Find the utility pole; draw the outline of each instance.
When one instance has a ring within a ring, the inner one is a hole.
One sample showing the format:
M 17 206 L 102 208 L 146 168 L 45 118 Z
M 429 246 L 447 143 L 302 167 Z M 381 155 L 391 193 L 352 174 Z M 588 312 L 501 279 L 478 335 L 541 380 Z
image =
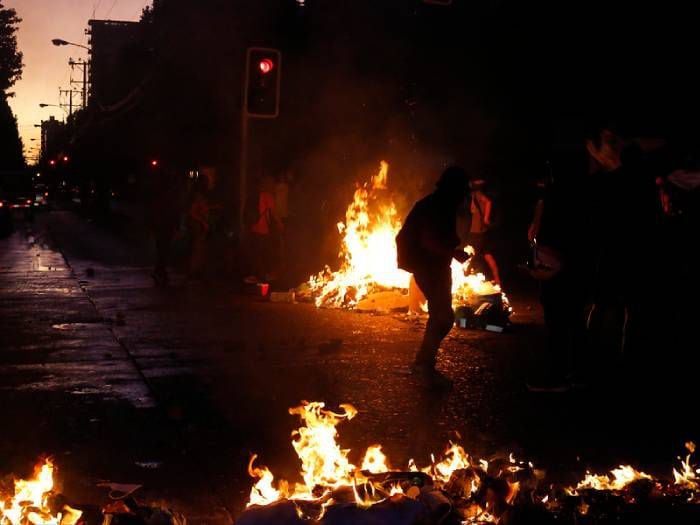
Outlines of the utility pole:
M 69 116 L 72 116 L 74 104 L 73 103 L 73 94 L 79 94 L 82 92 L 71 89 L 65 90 L 59 89 L 59 97 L 68 96 L 68 104 L 62 103 L 59 105 L 64 108 L 68 105 L 68 110 Z
M 82 59 L 76 61 L 71 58 L 68 63 L 71 67 L 71 78 L 70 82 L 72 87 L 75 83 L 81 86 L 82 108 L 83 110 L 87 108 L 88 96 L 88 88 L 89 82 L 88 80 L 89 62 Z M 73 73 L 76 66 L 80 68 L 82 72 L 82 80 L 73 80 Z

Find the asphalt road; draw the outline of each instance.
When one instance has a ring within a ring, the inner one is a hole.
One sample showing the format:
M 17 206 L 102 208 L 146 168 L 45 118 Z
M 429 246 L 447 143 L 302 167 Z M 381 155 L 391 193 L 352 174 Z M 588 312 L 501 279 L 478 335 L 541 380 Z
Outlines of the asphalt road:
M 298 423 L 286 410 L 304 400 L 354 404 L 360 415 L 340 428 L 340 440 L 354 459 L 370 444 L 380 443 L 395 465 L 402 466 L 412 457 L 421 464 L 457 435 L 467 450 L 482 458 L 511 451 L 573 481 L 588 467 L 603 469 L 627 461 L 666 476 L 685 439 L 695 438 L 695 417 L 678 418 L 688 400 L 660 393 L 647 379 L 615 380 L 594 390 L 558 396 L 529 395 L 523 385 L 533 354 L 543 341 L 541 315 L 533 294 L 514 295 L 514 327 L 506 334 L 454 329 L 439 356 L 439 368 L 456 382 L 452 392 L 432 394 L 405 371 L 420 340 L 422 327 L 399 316 L 362 314 L 336 310 L 320 310 L 308 304 L 272 304 L 240 293 L 232 282 L 190 282 L 175 274 L 170 288 L 152 286 L 149 249 L 118 238 L 65 210 L 43 214 L 0 243 L 0 402 L 4 412 L 0 444 L 0 472 L 23 472 L 40 453 L 55 455 L 69 494 L 86 501 L 105 497 L 94 485 L 100 479 L 144 484 L 143 497 L 161 498 L 189 513 L 191 521 L 224 522 L 238 511 L 250 486 L 245 466 L 252 451 L 278 475 L 293 478 L 298 466 L 289 436 Z

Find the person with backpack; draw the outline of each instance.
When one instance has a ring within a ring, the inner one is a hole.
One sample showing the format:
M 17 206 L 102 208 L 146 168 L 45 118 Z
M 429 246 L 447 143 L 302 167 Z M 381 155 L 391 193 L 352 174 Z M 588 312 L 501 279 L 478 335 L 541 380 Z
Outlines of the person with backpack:
M 435 369 L 438 350 L 442 341 L 450 331 L 454 323 L 454 314 L 452 306 L 451 260 L 455 259 L 461 263 L 467 262 L 469 255 L 458 248 L 460 241 L 456 227 L 458 210 L 469 194 L 467 173 L 459 167 L 451 167 L 443 172 L 437 184 L 435 191 L 415 204 L 396 239 L 397 247 L 398 267 L 413 274 L 416 283 L 427 299 L 429 316 L 423 340 L 411 369 L 413 373 L 422 376 L 430 386 L 449 387 L 452 382 Z
M 470 245 L 474 248 L 476 257 L 486 262 L 491 274 L 491 280 L 500 286 L 501 282 L 499 268 L 493 253 L 493 229 L 495 226 L 495 217 L 493 199 L 487 195 L 485 191 L 486 181 L 480 178 L 475 178 L 470 181 L 469 186 L 471 190 L 471 199 L 470 206 L 471 222 L 468 239 Z

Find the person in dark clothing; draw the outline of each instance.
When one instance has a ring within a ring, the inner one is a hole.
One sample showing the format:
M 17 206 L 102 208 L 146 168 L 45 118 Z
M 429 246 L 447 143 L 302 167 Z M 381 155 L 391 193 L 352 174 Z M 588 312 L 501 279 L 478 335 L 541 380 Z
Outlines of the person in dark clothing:
M 543 308 L 547 337 L 545 344 L 528 378 L 527 389 L 533 392 L 564 392 L 570 388 L 570 380 L 577 381 L 576 376 L 583 375 L 582 346 L 585 340 L 587 264 L 586 221 L 587 213 L 587 159 L 581 154 L 554 162 L 553 171 L 540 186 L 541 194 L 538 200 L 533 221 L 528 231 L 528 238 L 536 247 L 535 269 L 531 272 L 540 282 L 540 301 Z
M 451 276 L 450 264 L 453 258 L 463 263 L 469 258 L 468 254 L 457 249 L 460 243 L 456 225 L 458 209 L 464 202 L 469 193 L 468 186 L 469 180 L 465 171 L 457 167 L 450 167 L 441 175 L 435 191 L 414 205 L 396 239 L 399 267 L 412 273 L 418 286 L 426 297 L 428 303 L 429 317 L 422 343 L 416 357 L 412 370 L 422 375 L 436 386 L 449 386 L 450 382 L 435 370 L 437 352 L 442 341 L 454 325 L 454 314 L 452 309 Z
M 150 209 L 151 217 L 151 224 L 156 250 L 156 261 L 152 276 L 156 285 L 165 287 L 169 282 L 169 277 L 167 269 L 171 262 L 171 252 L 173 240 L 178 227 L 181 214 L 181 182 L 178 178 L 176 172 L 168 166 L 159 165 L 155 170 L 152 180 Z
M 591 245 L 594 261 L 593 306 L 589 315 L 588 326 L 594 347 L 611 357 L 630 358 L 634 347 L 640 347 L 640 324 L 646 266 L 642 262 L 645 258 L 655 225 L 656 213 L 656 191 L 654 175 L 648 171 L 644 153 L 634 141 L 623 147 L 620 139 L 606 129 L 599 136 L 595 136 L 586 143 L 592 162 L 591 182 L 594 188 L 591 195 Z M 617 159 L 611 163 L 612 151 L 617 150 Z

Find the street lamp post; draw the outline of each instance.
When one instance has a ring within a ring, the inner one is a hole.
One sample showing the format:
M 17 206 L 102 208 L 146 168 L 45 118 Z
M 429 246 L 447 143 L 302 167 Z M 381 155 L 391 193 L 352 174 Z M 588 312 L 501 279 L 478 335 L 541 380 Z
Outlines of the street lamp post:
M 88 65 L 89 63 L 84 60 L 76 62 L 71 59 L 69 63 L 72 67 L 76 65 L 82 66 L 83 77 L 82 84 L 82 99 L 83 109 L 86 109 L 87 105 L 87 87 L 88 81 L 87 77 Z M 65 46 L 69 46 L 78 47 L 90 51 L 89 47 L 84 45 L 64 40 L 65 39 L 53 39 L 52 41 L 53 45 L 58 47 Z
M 88 50 L 90 50 L 90 48 L 84 45 L 71 42 L 61 39 L 53 39 L 52 41 L 53 45 L 58 46 L 56 47 L 65 46 L 73 46 L 82 48 Z

